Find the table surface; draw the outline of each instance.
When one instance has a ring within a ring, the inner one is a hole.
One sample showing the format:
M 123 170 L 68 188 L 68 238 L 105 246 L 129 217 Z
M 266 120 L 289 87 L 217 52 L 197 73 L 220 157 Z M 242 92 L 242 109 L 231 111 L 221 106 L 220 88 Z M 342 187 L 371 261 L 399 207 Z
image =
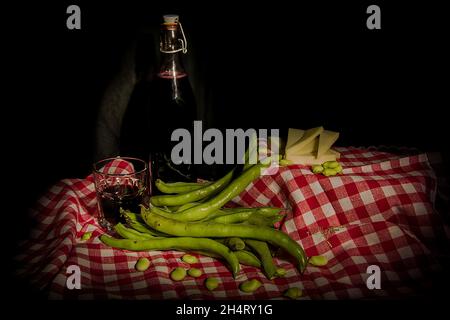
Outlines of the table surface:
M 402 156 L 384 152 L 354 148 L 338 148 L 344 170 L 342 175 L 331 177 L 312 174 L 310 168 L 298 165 L 282 167 L 273 175 L 263 176 L 247 187 L 230 205 L 249 206 L 274 206 L 286 208 L 283 213 L 287 216 L 276 226 L 303 246 L 308 256 L 325 255 L 330 262 L 324 267 L 309 266 L 301 276 L 289 259 L 281 256 L 275 258 L 275 264 L 287 270 L 287 276 L 268 281 L 260 270 L 244 265 L 235 280 L 223 262 L 199 255 L 199 263 L 193 266 L 204 270 L 200 278 L 187 277 L 184 281 L 173 282 L 168 275 L 176 267 L 190 267 L 181 260 L 182 252 L 170 251 L 134 252 L 109 248 L 99 241 L 98 236 L 103 233 L 96 219 L 97 204 L 92 176 L 81 179 L 65 179 L 54 185 L 38 202 L 30 214 L 37 224 L 30 239 L 22 243 L 21 254 L 15 258 L 21 266 L 17 274 L 28 279 L 35 287 L 47 290 L 49 297 L 53 299 L 73 298 L 82 299 L 105 298 L 132 299 L 283 299 L 282 294 L 289 286 L 303 289 L 303 299 L 373 298 L 381 296 L 394 297 L 426 294 L 431 285 L 429 276 L 441 268 L 435 257 L 439 254 L 437 243 L 448 238 L 449 231 L 434 208 L 436 192 L 436 178 L 426 154 Z M 69 265 L 78 265 L 81 271 L 81 290 L 69 290 L 66 286 Z M 371 290 L 366 286 L 369 277 L 368 266 L 379 266 L 381 274 L 381 289 Z M 239 283 L 256 277 L 264 284 L 252 295 L 239 291 Z M 145 272 L 135 271 L 134 266 L 139 257 L 149 257 L 152 266 Z M 215 291 L 209 292 L 202 284 L 207 276 L 220 279 L 220 285 Z M 91 239 L 82 242 L 81 237 L 87 231 L 93 231 Z

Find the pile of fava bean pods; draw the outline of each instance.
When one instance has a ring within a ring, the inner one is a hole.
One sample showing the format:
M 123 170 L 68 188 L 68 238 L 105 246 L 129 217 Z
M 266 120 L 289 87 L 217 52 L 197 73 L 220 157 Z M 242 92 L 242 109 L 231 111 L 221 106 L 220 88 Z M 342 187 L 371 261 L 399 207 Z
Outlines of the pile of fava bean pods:
M 151 196 L 149 208 L 142 206 L 140 213 L 121 210 L 126 223 L 118 223 L 115 227 L 115 231 L 122 239 L 101 235 L 100 240 L 105 244 L 114 248 L 136 251 L 163 250 L 175 250 L 195 253 L 223 260 L 228 266 L 233 276 L 237 276 L 240 270 L 240 264 L 261 268 L 269 280 L 283 275 L 285 271 L 276 266 L 273 259 L 274 253 L 280 248 L 286 252 L 293 258 L 299 271 L 303 272 L 307 264 L 308 260 L 302 247 L 283 232 L 274 228 L 274 224 L 284 218 L 280 213 L 283 208 L 267 207 L 254 207 L 223 208 L 227 203 L 242 192 L 251 182 L 258 178 L 265 167 L 263 164 L 256 164 L 247 167 L 237 175 L 234 169 L 216 181 L 204 183 L 188 183 L 184 182 L 166 183 L 160 180 L 156 180 L 156 187 L 164 194 Z

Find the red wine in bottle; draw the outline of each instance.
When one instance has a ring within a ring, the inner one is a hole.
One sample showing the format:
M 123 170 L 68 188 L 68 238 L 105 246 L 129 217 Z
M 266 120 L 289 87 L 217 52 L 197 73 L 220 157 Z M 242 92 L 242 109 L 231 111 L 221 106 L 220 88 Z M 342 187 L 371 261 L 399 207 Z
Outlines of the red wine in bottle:
M 177 142 L 171 142 L 171 136 L 174 129 L 183 128 L 192 132 L 193 121 L 197 119 L 196 104 L 187 73 L 183 67 L 181 55 L 186 52 L 186 41 L 180 38 L 181 26 L 178 21 L 178 16 L 164 16 L 164 22 L 161 27 L 160 45 L 161 61 L 156 74 L 151 77 L 146 77 L 137 84 L 130 98 L 128 106 L 123 118 L 120 142 L 121 155 L 137 157 L 150 160 L 152 181 L 158 178 L 168 181 L 191 181 L 195 179 L 193 166 L 189 164 L 174 164 L 171 160 L 171 149 Z M 181 32 L 183 39 L 185 33 Z

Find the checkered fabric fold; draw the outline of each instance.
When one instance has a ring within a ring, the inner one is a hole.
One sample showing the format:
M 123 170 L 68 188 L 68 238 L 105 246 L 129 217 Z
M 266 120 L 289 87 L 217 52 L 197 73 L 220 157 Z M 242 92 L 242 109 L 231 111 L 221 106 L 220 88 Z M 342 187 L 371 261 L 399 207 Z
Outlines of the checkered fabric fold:
M 282 292 L 290 287 L 299 286 L 304 292 L 303 299 L 368 298 L 382 296 L 393 297 L 423 294 L 430 288 L 430 276 L 440 268 L 436 258 L 436 244 L 449 236 L 447 230 L 434 208 L 436 179 L 425 154 L 403 157 L 387 153 L 353 148 L 339 148 L 344 174 L 331 177 L 313 174 L 308 167 L 297 165 L 281 167 L 276 174 L 262 177 L 247 187 L 230 205 L 285 207 L 285 217 L 278 227 L 303 246 L 308 256 L 325 255 L 330 262 L 324 267 L 308 266 L 304 274 L 299 274 L 289 257 L 282 255 L 275 258 L 276 265 L 287 270 L 287 276 L 268 281 L 260 270 L 245 265 L 235 280 L 224 263 L 209 257 L 199 256 L 199 263 L 194 266 L 203 270 L 203 276 L 196 278 L 189 277 L 179 282 L 172 281 L 168 275 L 176 267 L 190 267 L 181 261 L 182 252 L 168 251 L 134 252 L 109 248 L 99 241 L 98 236 L 103 233 L 96 220 L 97 208 L 93 178 L 62 180 L 51 188 L 38 202 L 31 213 L 36 225 L 29 240 L 23 243 L 17 261 L 22 265 L 17 274 L 27 279 L 36 287 L 47 290 L 51 299 L 75 298 L 80 299 L 110 298 L 125 299 L 282 299 Z M 67 290 L 67 267 L 71 265 L 78 265 L 81 271 L 81 290 Z M 381 273 L 381 290 L 369 290 L 366 283 L 369 276 L 367 268 L 372 265 L 379 266 Z M 239 283 L 252 278 L 258 278 L 264 285 L 254 293 L 248 294 L 239 291 Z M 134 266 L 139 257 L 149 257 L 152 266 L 145 272 L 135 271 Z M 219 278 L 220 284 L 216 291 L 208 292 L 203 283 L 207 276 Z M 82 242 L 81 236 L 88 231 L 94 232 L 91 239 Z

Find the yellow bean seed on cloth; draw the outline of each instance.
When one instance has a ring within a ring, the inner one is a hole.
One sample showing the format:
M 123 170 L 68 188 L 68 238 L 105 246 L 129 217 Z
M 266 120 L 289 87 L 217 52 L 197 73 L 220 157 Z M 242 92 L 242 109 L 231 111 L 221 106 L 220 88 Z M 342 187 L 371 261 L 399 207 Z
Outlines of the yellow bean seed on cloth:
M 201 276 L 202 275 L 202 271 L 200 269 L 196 268 L 192 268 L 187 271 L 187 272 L 189 276 L 194 277 L 196 278 Z
M 137 262 L 136 261 L 135 269 L 138 271 L 144 271 L 148 269 L 151 263 L 150 263 L 149 259 L 145 258 L 139 258 Z
M 241 291 L 248 293 L 250 293 L 256 291 L 262 284 L 259 280 L 255 279 L 251 279 L 253 280 L 244 281 L 246 282 L 241 283 L 239 287 Z
M 183 255 L 181 259 L 182 259 L 182 261 L 189 264 L 193 264 L 198 263 L 198 259 L 194 256 L 192 255 L 186 254 L 184 255 Z
M 171 273 L 170 276 L 172 280 L 177 281 L 181 281 L 185 278 L 187 273 L 185 269 L 180 267 L 176 267 Z
M 293 287 L 288 289 L 284 292 L 284 296 L 289 298 L 292 299 L 296 299 L 302 296 L 302 290 L 300 288 L 296 287 Z
M 219 282 L 217 278 L 207 278 L 205 281 L 205 285 L 208 290 L 211 291 L 215 290 L 219 285 Z
M 309 261 L 308 261 L 311 265 L 318 266 L 325 266 L 328 262 L 327 258 L 325 256 L 317 255 L 319 256 L 314 256 L 310 257 Z

